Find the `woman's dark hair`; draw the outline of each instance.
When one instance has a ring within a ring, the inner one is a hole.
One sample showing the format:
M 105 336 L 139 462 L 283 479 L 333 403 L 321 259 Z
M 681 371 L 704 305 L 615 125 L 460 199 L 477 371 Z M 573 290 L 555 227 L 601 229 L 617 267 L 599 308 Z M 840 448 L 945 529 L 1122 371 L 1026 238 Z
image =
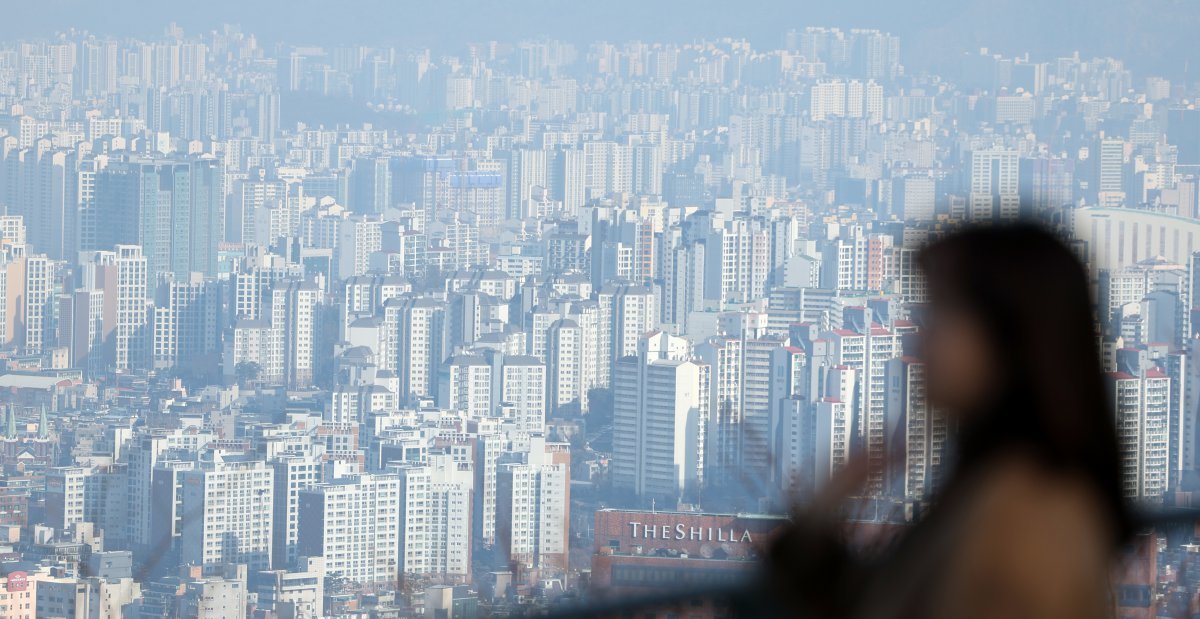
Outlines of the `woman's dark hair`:
M 1129 534 L 1129 522 L 1122 491 L 1119 445 L 1113 411 L 1107 396 L 1085 267 L 1066 245 L 1046 230 L 1030 223 L 1002 226 L 969 228 L 932 243 L 921 251 L 917 260 L 925 275 L 933 311 L 930 320 L 935 321 L 938 307 L 953 307 L 968 312 L 982 322 L 992 341 L 1000 384 L 999 395 L 984 409 L 964 417 L 960 427 L 955 479 L 994 462 L 995 457 L 1014 452 L 1026 453 L 1049 470 L 1073 475 L 1090 483 L 1108 510 L 1119 543 Z

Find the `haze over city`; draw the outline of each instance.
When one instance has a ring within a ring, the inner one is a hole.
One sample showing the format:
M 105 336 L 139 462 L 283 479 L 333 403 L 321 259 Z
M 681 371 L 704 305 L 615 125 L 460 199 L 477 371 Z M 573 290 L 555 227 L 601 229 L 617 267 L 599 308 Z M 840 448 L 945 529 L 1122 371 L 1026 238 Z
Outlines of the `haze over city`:
M 1200 547 L 1188 515 L 1200 485 L 1200 144 L 1199 7 L 1182 1 L 656 2 L 467 1 L 120 2 L 49 0 L 0 10 L 0 617 L 416 617 L 565 616 L 617 602 L 640 616 L 730 617 L 730 589 L 758 584 L 771 544 L 803 530 L 803 509 L 838 487 L 836 524 L 880 545 L 918 529 L 955 472 L 958 420 L 926 392 L 928 338 L 943 311 L 921 266 L 923 250 L 964 231 L 1032 225 L 1088 278 L 1110 423 L 1119 444 L 1119 495 L 1143 521 L 1123 538 L 1112 603 L 1121 617 L 1191 616 L 1200 610 Z M 680 595 L 639 608 L 639 595 Z

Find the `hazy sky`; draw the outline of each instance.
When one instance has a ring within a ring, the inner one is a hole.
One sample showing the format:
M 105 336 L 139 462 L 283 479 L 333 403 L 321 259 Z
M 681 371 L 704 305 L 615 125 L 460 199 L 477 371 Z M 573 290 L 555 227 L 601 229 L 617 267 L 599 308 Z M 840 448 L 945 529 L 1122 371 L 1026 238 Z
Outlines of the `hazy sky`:
M 758 45 L 777 45 L 787 28 L 817 25 L 876 27 L 902 35 L 905 61 L 914 66 L 929 65 L 956 51 L 985 46 L 1010 54 L 1028 50 L 1045 58 L 1079 49 L 1086 55 L 1109 54 L 1125 58 L 1134 69 L 1177 76 L 1200 60 L 1200 46 L 1193 44 L 1200 29 L 1200 2 L 1193 0 L 823 0 L 819 2 L 804 0 L 605 0 L 598 2 L 559 0 L 1 0 L 0 38 L 45 36 L 71 26 L 111 35 L 157 36 L 171 20 L 193 33 L 224 23 L 237 23 L 267 42 L 427 45 L 454 51 L 465 42 L 544 35 L 580 42 L 602 39 L 685 40 L 699 36 L 734 35 L 748 37 Z

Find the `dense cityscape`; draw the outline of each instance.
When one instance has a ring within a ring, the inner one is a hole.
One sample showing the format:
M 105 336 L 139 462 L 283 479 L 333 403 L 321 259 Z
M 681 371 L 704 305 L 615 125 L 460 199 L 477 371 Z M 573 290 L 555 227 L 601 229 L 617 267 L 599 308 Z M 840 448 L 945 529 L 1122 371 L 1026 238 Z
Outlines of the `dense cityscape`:
M 1125 496 L 1143 508 L 1191 507 L 1200 478 L 1200 83 L 1130 70 L 1120 58 L 1006 56 L 986 49 L 959 50 L 943 74 L 907 67 L 900 37 L 875 29 L 809 27 L 783 31 L 771 47 L 736 39 L 570 43 L 550 38 L 485 42 L 454 50 L 262 43 L 238 26 L 190 33 L 173 24 L 149 41 L 67 29 L 52 38 L 0 41 L 0 618 L 67 617 L 476 617 L 516 615 L 673 587 L 708 587 L 734 582 L 752 570 L 793 504 L 802 504 L 859 453 L 870 466 L 855 524 L 878 532 L 902 528 L 919 516 L 942 471 L 950 423 L 926 404 L 917 340 L 927 299 L 916 251 L 964 224 L 1034 219 L 1056 230 L 1088 264 L 1121 445 Z M 1200 611 L 1200 537 L 1192 528 L 1139 534 L 1117 593 L 1119 616 L 1140 619 Z M 687 617 L 723 616 L 700 601 Z

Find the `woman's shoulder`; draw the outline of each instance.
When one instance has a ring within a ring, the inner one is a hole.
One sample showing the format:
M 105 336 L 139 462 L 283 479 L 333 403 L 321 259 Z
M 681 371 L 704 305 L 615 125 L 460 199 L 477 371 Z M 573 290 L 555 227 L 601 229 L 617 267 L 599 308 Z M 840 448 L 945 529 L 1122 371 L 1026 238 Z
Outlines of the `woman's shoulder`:
M 1100 504 L 1100 496 L 1082 476 L 1054 471 L 1021 454 L 1015 454 L 997 461 L 977 484 L 978 496 L 986 506 L 982 515 L 992 517 L 1025 515 L 1039 518 L 1057 514 L 1076 515 L 1095 513 Z
M 964 529 L 984 556 L 1053 564 L 1080 561 L 1088 565 L 1105 561 L 1110 535 L 1102 516 L 1104 512 L 1099 496 L 1082 477 L 1050 472 L 1031 460 L 1015 457 L 997 464 L 977 488 L 977 499 L 964 515 Z
M 955 610 L 976 609 L 983 599 L 989 605 L 1022 611 L 995 616 L 1100 616 L 1107 584 L 1108 538 L 1098 498 L 1083 479 L 1067 475 L 1052 474 L 1034 463 L 1017 458 L 997 464 L 979 483 L 971 507 L 962 514 L 960 542 L 952 553 L 948 574 L 947 604 Z M 1090 610 L 1086 612 L 1060 612 L 1070 608 Z M 942 616 L 964 616 L 956 611 Z

